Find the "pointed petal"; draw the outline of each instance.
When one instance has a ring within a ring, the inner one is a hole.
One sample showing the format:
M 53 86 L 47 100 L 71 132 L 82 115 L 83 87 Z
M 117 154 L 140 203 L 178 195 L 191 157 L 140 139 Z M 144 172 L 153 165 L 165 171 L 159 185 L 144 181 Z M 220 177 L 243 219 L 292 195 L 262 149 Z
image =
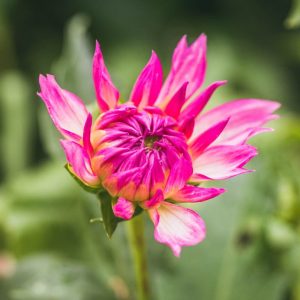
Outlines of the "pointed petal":
M 179 123 L 178 130 L 182 132 L 186 137 L 188 139 L 190 138 L 193 132 L 195 123 L 195 118 L 193 117 L 186 117 L 179 121 Z
M 90 157 L 91 157 L 94 151 L 91 143 L 91 133 L 92 119 L 92 115 L 89 113 L 86 120 L 84 127 L 83 134 L 83 145 Z
M 117 201 L 112 207 L 114 214 L 117 217 L 127 220 L 131 219 L 134 213 L 135 209 L 135 207 L 133 203 L 129 201 L 128 201 L 124 198 L 120 197 Z
M 48 110 L 50 116 L 54 124 L 64 137 L 71 140 L 78 141 L 81 139 L 83 132 L 84 124 L 87 118 L 88 112 L 85 106 L 80 98 L 68 91 L 61 89 L 57 83 L 53 75 L 48 75 L 46 76 L 40 75 L 39 82 L 41 90 L 38 94 L 44 102 Z
M 109 74 L 104 62 L 103 56 L 99 44 L 96 40 L 96 45 L 93 60 L 93 76 L 94 86 L 99 108 L 103 112 L 116 107 L 119 97 L 119 92 L 115 87 L 112 82 Z
M 187 41 L 187 37 L 185 34 L 180 40 L 177 45 L 174 51 L 172 59 L 172 63 L 174 68 L 178 68 L 181 63 L 182 65 L 182 63 L 184 59 L 186 50 L 188 47 Z
M 191 185 L 186 185 L 172 196 L 172 200 L 176 201 L 177 202 L 184 202 L 182 203 L 191 202 L 202 202 L 213 198 L 225 192 L 227 190 L 220 188 L 207 188 L 199 187 Z
M 196 180 L 203 180 L 212 179 L 219 180 L 229 178 L 249 171 L 242 168 L 248 161 L 258 154 L 255 148 L 249 145 L 237 145 L 235 146 L 216 146 L 209 148 L 197 158 L 197 159 L 193 161 L 193 166 L 195 175 L 192 176 L 191 181 Z
M 220 136 L 214 143 L 214 145 L 229 145 L 242 144 L 249 138 L 254 135 L 259 133 L 262 126 L 267 122 L 278 117 L 271 114 L 281 106 L 278 102 L 256 99 L 242 99 L 232 101 L 219 106 L 207 112 L 196 119 L 195 128 L 191 139 L 195 138 L 206 130 L 225 118 L 230 118 L 230 119 L 226 127 Z
M 195 245 L 201 242 L 205 237 L 206 233 L 205 224 L 201 217 L 197 213 L 192 210 L 172 204 L 167 202 L 163 202 L 158 209 L 150 209 L 149 212 L 150 217 L 154 224 L 155 229 L 154 234 L 155 239 L 159 242 L 165 244 L 171 248 L 175 256 L 179 256 L 181 251 L 181 246 L 190 246 Z
M 188 84 L 186 81 L 178 90 L 170 100 L 167 105 L 165 109 L 165 113 L 169 115 L 175 119 L 178 119 L 178 117 L 180 113 L 180 111 L 185 101 L 186 89 Z
M 184 36 L 180 41 L 175 49 L 172 60 L 172 64 L 170 72 L 166 79 L 158 98 L 155 105 L 157 105 L 165 101 L 165 99 L 172 97 L 177 89 L 185 82 L 189 82 L 189 85 L 187 89 L 187 97 L 190 97 L 196 90 L 200 88 L 203 82 L 205 77 L 206 67 L 206 36 L 203 34 L 198 37 L 198 39 L 189 47 L 187 46 L 186 37 Z
M 162 85 L 162 80 L 163 74 L 161 64 L 158 57 L 154 51 L 153 51 L 150 59 L 140 74 L 135 84 L 131 93 L 130 100 L 138 107 L 142 108 L 146 106 L 150 106 L 154 104 Z
M 197 117 L 198 115 L 203 109 L 208 102 L 210 98 L 217 88 L 225 84 L 226 84 L 227 81 L 217 81 L 208 86 L 206 89 L 193 99 L 187 101 L 184 106 L 180 117 L 191 116 Z
M 81 146 L 73 141 L 61 140 L 61 144 L 63 148 L 66 155 L 67 160 L 70 165 L 71 166 L 74 173 L 78 178 L 88 185 L 93 186 L 97 186 L 99 183 L 99 179 L 92 171 L 89 157 L 85 149 Z
M 188 179 L 192 174 L 193 171 L 191 162 L 185 158 L 183 156 L 182 158 L 177 160 L 172 169 L 170 170 L 170 174 L 168 178 L 164 192 L 165 193 L 165 197 L 168 198 L 183 187 Z
M 219 135 L 220 135 L 226 126 L 229 120 L 230 119 L 226 119 L 218 123 L 212 127 L 208 129 L 197 137 L 194 141 L 191 142 L 189 146 L 190 152 L 193 158 L 195 158 L 199 156 L 213 141 L 217 139 Z
M 164 196 L 162 190 L 160 189 L 158 189 L 152 198 L 148 200 L 143 202 L 142 204 L 146 209 L 153 208 L 159 206 L 162 201 L 164 200 Z

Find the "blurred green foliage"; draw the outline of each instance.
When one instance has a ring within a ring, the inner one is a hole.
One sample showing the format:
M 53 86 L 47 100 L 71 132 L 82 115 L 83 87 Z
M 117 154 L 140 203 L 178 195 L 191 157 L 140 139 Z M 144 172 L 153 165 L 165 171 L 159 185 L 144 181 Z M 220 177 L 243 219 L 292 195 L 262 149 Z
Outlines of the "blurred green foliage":
M 59 137 L 46 112 L 36 96 L 38 72 L 55 73 L 61 85 L 79 95 L 93 108 L 94 97 L 90 75 L 94 35 L 99 37 L 111 72 L 125 100 L 139 71 L 153 48 L 158 49 L 167 71 L 171 51 L 180 35 L 188 33 L 193 37 L 205 30 L 209 36 L 209 65 L 207 82 L 219 79 L 229 79 L 229 85 L 216 93 L 210 105 L 215 105 L 233 98 L 254 96 L 279 100 L 283 103 L 282 118 L 272 124 L 276 132 L 252 139 L 260 150 L 260 155 L 251 165 L 257 172 L 222 183 L 229 191 L 223 196 L 198 206 L 200 213 L 207 223 L 208 233 L 206 241 L 198 246 L 184 249 L 180 259 L 175 258 L 167 248 L 154 242 L 152 225 L 148 219 L 147 236 L 153 293 L 157 299 L 251 300 L 300 300 L 300 132 L 298 83 L 300 72 L 300 57 L 296 46 L 299 42 L 299 32 L 285 29 L 284 23 L 291 8 L 285 1 L 198 1 L 129 1 L 125 4 L 121 0 L 105 1 L 80 1 L 50 2 L 3 0 L 0 4 L 0 180 L 0 300 L 57 300 L 132 299 L 133 273 L 131 259 L 127 249 L 126 224 L 121 224 L 111 240 L 107 239 L 102 224 L 90 221 L 101 216 L 99 204 L 94 196 L 82 190 L 63 168 L 65 160 L 58 142 Z M 290 26 L 298 26 L 297 3 L 286 23 Z

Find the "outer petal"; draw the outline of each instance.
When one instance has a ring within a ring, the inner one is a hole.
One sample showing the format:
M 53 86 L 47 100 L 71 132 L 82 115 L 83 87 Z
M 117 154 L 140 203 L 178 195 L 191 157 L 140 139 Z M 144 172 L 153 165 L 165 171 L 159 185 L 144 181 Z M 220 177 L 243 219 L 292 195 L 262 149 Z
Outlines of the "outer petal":
M 222 132 L 228 123 L 229 119 L 226 119 L 218 123 L 212 127 L 208 129 L 197 137 L 195 140 L 190 143 L 189 147 L 192 157 L 196 158 L 197 157 L 213 142 L 215 141 Z
M 216 89 L 221 86 L 225 84 L 226 84 L 227 81 L 219 81 L 215 82 L 210 85 L 202 92 L 198 96 L 194 97 L 186 102 L 183 108 L 183 110 L 181 114 L 181 117 L 192 116 L 197 117 L 198 115 L 203 109 Z
M 182 132 L 186 137 L 188 139 L 190 138 L 193 132 L 195 123 L 195 118 L 193 117 L 186 117 L 179 121 L 179 123 L 178 130 Z
M 90 157 L 91 157 L 94 151 L 91 142 L 91 133 L 92 119 L 92 115 L 89 113 L 86 120 L 84 127 L 83 134 L 83 145 Z
M 176 201 L 177 202 L 202 202 L 213 198 L 225 192 L 227 190 L 220 188 L 207 188 L 199 187 L 191 185 L 186 185 L 172 196 L 172 200 Z
M 135 209 L 135 207 L 133 203 L 129 201 L 128 201 L 124 198 L 120 197 L 119 199 L 118 197 L 117 203 L 112 206 L 113 211 L 115 216 L 123 219 L 127 220 L 131 219 L 134 213 Z
M 185 35 L 178 44 L 174 52 L 172 60 L 172 64 L 170 72 L 166 79 L 156 103 L 157 104 L 164 102 L 166 98 L 172 97 L 177 89 L 185 82 L 190 82 L 187 91 L 187 97 L 191 96 L 202 84 L 204 80 L 205 76 L 206 68 L 206 37 L 203 33 L 190 47 L 187 46 L 186 37 Z
M 193 181 L 214 179 L 219 180 L 228 178 L 250 171 L 241 168 L 251 159 L 258 154 L 255 148 L 249 145 L 238 145 L 236 146 L 215 146 L 208 149 L 201 155 L 197 159 L 193 161 L 194 174 L 191 179 Z
M 185 158 L 181 158 L 175 163 L 173 168 L 171 169 L 169 177 L 164 191 L 166 199 L 167 198 L 168 198 L 172 196 L 172 195 L 183 187 L 188 179 L 192 174 L 193 171 L 191 162 Z
M 162 84 L 162 80 L 163 74 L 161 64 L 158 57 L 154 51 L 153 51 L 150 59 L 140 74 L 134 86 L 130 96 L 130 100 L 137 106 L 141 108 L 153 105 L 160 91 Z
M 93 78 L 95 90 L 99 108 L 103 112 L 108 110 L 111 108 L 115 108 L 117 104 L 119 96 L 119 92 L 115 87 L 112 82 L 109 74 L 104 62 L 103 56 L 98 42 L 96 42 L 96 46 L 93 61 Z
M 261 132 L 261 127 L 268 121 L 277 117 L 271 114 L 280 107 L 279 103 L 271 101 L 256 99 L 242 99 L 229 102 L 219 106 L 214 109 L 209 111 L 196 119 L 194 132 L 190 139 L 195 138 L 206 130 L 225 118 L 231 118 L 225 129 L 219 137 L 214 143 L 214 145 L 229 145 L 242 144 L 250 137 Z
M 201 242 L 205 237 L 206 233 L 205 224 L 201 217 L 197 213 L 192 210 L 172 204 L 167 202 L 163 202 L 159 208 L 155 209 L 150 209 L 149 214 L 154 224 L 155 229 L 154 234 L 155 239 L 159 242 L 167 245 L 171 248 L 175 256 L 179 256 L 181 251 L 181 246 L 190 246 L 195 245 Z
M 167 105 L 165 109 L 165 113 L 169 115 L 175 119 L 178 119 L 178 117 L 180 113 L 180 111 L 185 101 L 185 97 L 187 85 L 188 84 L 187 82 L 182 85 L 170 100 Z
M 61 89 L 57 83 L 53 75 L 48 75 L 46 76 L 40 75 L 39 80 L 41 90 L 38 94 L 44 102 L 48 110 L 50 116 L 54 124 L 64 137 L 71 140 L 78 141 L 82 138 L 84 125 L 88 114 L 88 112 L 85 106 L 80 98 L 68 91 Z
M 91 166 L 89 157 L 85 149 L 81 146 L 73 141 L 61 140 L 61 144 L 65 152 L 67 159 L 68 163 L 70 164 L 75 175 L 85 183 L 92 186 L 97 186 L 99 183 L 99 178 L 95 175 L 93 173 Z

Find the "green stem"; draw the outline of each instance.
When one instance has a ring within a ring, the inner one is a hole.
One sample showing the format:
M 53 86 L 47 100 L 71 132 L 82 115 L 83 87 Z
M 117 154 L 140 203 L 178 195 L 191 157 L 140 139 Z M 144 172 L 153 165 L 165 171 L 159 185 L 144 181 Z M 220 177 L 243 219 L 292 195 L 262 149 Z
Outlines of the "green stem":
M 129 241 L 131 248 L 134 265 L 135 271 L 137 300 L 151 300 L 150 293 L 150 289 L 148 277 L 148 273 L 146 253 L 146 249 L 144 235 L 144 223 L 143 214 L 135 217 L 130 221 L 128 223 L 128 227 Z

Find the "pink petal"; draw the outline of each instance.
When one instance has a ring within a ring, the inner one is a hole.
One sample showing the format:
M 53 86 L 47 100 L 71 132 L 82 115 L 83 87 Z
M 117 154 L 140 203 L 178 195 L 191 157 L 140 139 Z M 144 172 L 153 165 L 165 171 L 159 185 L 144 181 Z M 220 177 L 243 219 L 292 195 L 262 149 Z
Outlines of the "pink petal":
M 181 251 L 181 246 L 190 246 L 195 245 L 201 242 L 205 237 L 206 233 L 205 224 L 201 217 L 197 213 L 192 210 L 172 204 L 167 202 L 163 202 L 158 209 L 150 209 L 149 212 L 150 217 L 154 224 L 155 229 L 154 234 L 155 239 L 159 242 L 165 244 L 171 248 L 175 256 L 179 256 Z
M 182 189 L 177 192 L 172 196 L 172 200 L 176 201 L 177 202 L 200 202 L 208 200 L 217 196 L 225 192 L 227 190 L 220 188 L 207 188 L 199 187 L 191 185 L 185 185 Z
M 242 99 L 229 102 L 219 106 L 198 117 L 196 120 L 194 132 L 191 138 L 192 140 L 214 125 L 221 120 L 226 118 L 230 118 L 229 122 L 224 130 L 214 143 L 214 145 L 229 145 L 242 144 L 250 137 L 261 132 L 259 131 L 263 125 L 270 120 L 276 118 L 277 116 L 271 114 L 280 107 L 279 103 L 271 101 L 255 99 Z
M 165 197 L 168 198 L 183 187 L 188 179 L 192 174 L 193 171 L 191 162 L 183 157 L 181 159 L 177 160 L 173 167 L 170 171 L 170 174 L 168 178 L 164 192 L 165 193 Z
M 190 180 L 193 181 L 212 179 L 219 180 L 229 178 L 241 174 L 245 173 L 250 171 L 242 168 L 247 162 L 257 155 L 257 152 L 255 148 L 249 145 L 237 145 L 233 146 L 229 145 L 223 146 L 218 146 L 210 147 L 195 160 L 193 162 L 194 174 Z
M 189 83 L 185 82 L 178 90 L 170 100 L 167 105 L 165 109 L 165 113 L 169 115 L 175 119 L 178 119 L 178 117 L 180 113 L 180 111 L 184 103 L 186 98 L 185 97 L 187 85 Z
M 177 45 L 174 51 L 172 59 L 173 66 L 174 68 L 178 68 L 180 64 L 184 61 L 185 54 L 187 49 L 188 49 L 187 37 L 185 34 L 180 40 Z
M 162 190 L 158 189 L 152 198 L 148 200 L 143 202 L 142 205 L 147 209 L 156 207 L 164 200 L 164 196 Z
M 85 106 L 80 98 L 68 91 L 61 89 L 57 83 L 53 75 L 48 75 L 46 76 L 40 75 L 39 82 L 41 90 L 38 94 L 44 102 L 48 110 L 50 116 L 53 122 L 57 128 L 65 138 L 76 141 L 80 140 L 83 134 L 83 130 L 85 122 L 87 118 L 88 112 Z
M 134 213 L 135 209 L 135 207 L 133 203 L 129 201 L 128 201 L 124 198 L 120 197 L 119 199 L 118 197 L 117 203 L 115 203 L 112 207 L 114 214 L 117 217 L 127 220 L 131 219 Z
M 63 148 L 66 155 L 67 160 L 71 167 L 75 175 L 86 184 L 92 186 L 97 186 L 99 183 L 99 179 L 92 171 L 89 157 L 86 151 L 83 147 L 76 143 L 72 141 L 65 140 L 61 140 L 61 144 Z
M 193 132 L 195 123 L 195 118 L 193 117 L 188 117 L 188 116 L 179 121 L 179 123 L 178 130 L 182 132 L 186 137 L 188 139 L 190 138 Z
M 206 89 L 193 99 L 187 101 L 184 106 L 180 117 L 191 116 L 197 117 L 198 115 L 203 109 L 208 102 L 210 98 L 217 88 L 225 84 L 226 84 L 227 81 L 217 81 L 208 86 Z
M 226 126 L 229 120 L 229 118 L 218 123 L 201 134 L 193 141 L 190 143 L 189 147 L 192 157 L 196 158 L 197 157 L 215 140 L 218 138 L 218 137 L 222 132 Z
M 93 59 L 93 76 L 94 86 L 98 103 L 99 108 L 103 112 L 116 107 L 119 97 L 119 92 L 115 87 L 112 82 L 109 74 L 104 62 L 103 56 L 98 42 L 96 42 L 95 52 Z
M 154 51 L 153 51 L 150 59 L 140 74 L 135 84 L 131 93 L 130 100 L 137 106 L 141 108 L 153 105 L 160 91 L 162 84 L 163 71 L 159 59 Z
M 187 97 L 190 97 L 196 90 L 200 88 L 203 82 L 205 77 L 206 67 L 206 37 L 203 33 L 190 47 L 187 46 L 186 35 L 181 39 L 174 51 L 171 69 L 169 75 L 168 75 L 156 102 L 157 105 L 165 101 L 166 98 L 172 97 L 177 89 L 185 82 L 190 82 L 187 91 Z
M 86 120 L 84 127 L 83 134 L 83 145 L 90 157 L 93 153 L 94 151 L 91 142 L 90 137 L 91 139 L 91 133 L 92 119 L 92 115 L 89 113 Z

